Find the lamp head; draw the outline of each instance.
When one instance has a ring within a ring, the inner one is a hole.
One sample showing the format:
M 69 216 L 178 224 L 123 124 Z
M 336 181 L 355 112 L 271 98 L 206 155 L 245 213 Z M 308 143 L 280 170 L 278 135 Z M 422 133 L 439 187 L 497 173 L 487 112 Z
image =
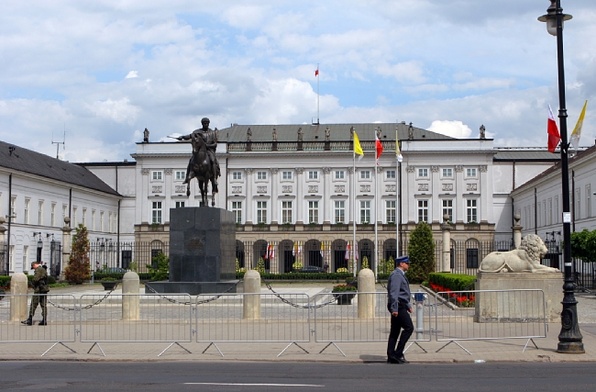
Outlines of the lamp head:
M 572 15 L 562 13 L 562 9 L 559 3 L 559 7 L 557 7 L 557 0 L 550 0 L 551 4 L 548 8 L 546 14 L 538 17 L 538 21 L 542 22 L 546 22 L 547 32 L 553 36 L 557 36 L 557 15 L 560 14 L 562 19 L 561 20 L 561 28 L 563 28 L 564 21 L 572 19 Z

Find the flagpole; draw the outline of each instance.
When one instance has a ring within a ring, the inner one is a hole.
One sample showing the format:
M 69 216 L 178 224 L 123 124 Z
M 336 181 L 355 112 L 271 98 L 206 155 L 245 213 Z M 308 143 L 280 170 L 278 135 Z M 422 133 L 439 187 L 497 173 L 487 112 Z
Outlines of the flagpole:
M 396 124 L 395 132 L 396 154 L 396 212 L 395 216 L 396 230 L 396 260 L 400 255 L 400 243 L 399 228 L 400 222 L 398 218 L 400 214 L 400 205 L 399 201 L 400 197 L 399 187 L 400 183 L 400 157 L 399 159 L 400 152 L 399 147 L 398 128 L 398 124 Z
M 320 124 L 320 102 L 319 83 L 319 78 L 320 80 L 319 73 L 319 62 L 317 65 L 316 75 L 317 77 L 317 125 Z
M 352 184 L 352 209 L 353 231 L 352 254 L 352 262 L 353 276 L 356 277 L 356 261 L 355 253 L 357 248 L 356 247 L 356 193 L 356 164 L 355 166 L 356 158 L 355 145 L 354 143 L 353 152 L 353 161 Z M 352 137 L 355 133 L 352 126 Z M 353 144 L 355 141 L 353 139 Z
M 374 170 L 375 178 L 374 176 L 375 184 L 374 200 L 375 210 L 374 208 L 375 214 L 375 218 L 374 216 L 375 221 L 374 225 L 375 237 L 375 256 L 374 269 L 375 281 L 378 282 L 378 276 L 377 272 L 378 270 L 377 266 L 379 261 L 378 238 L 378 201 L 377 197 L 378 193 L 378 161 L 379 155 L 376 146 L 375 142 L 375 166 Z M 378 139 L 377 131 L 375 129 L 375 139 Z

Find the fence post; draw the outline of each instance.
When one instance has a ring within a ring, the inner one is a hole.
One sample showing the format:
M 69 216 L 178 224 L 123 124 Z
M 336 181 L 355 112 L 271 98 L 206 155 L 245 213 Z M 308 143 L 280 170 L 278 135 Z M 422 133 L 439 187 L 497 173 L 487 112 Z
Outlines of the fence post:
M 260 273 L 256 270 L 248 270 L 244 276 L 244 285 L 243 308 L 243 319 L 260 319 L 261 309 L 260 302 L 261 280 Z
M 449 216 L 445 214 L 443 218 L 444 222 L 441 224 L 442 234 L 442 247 L 441 268 L 441 272 L 451 272 L 450 264 L 451 252 L 450 254 L 451 243 L 451 239 L 450 234 L 451 226 L 449 223 Z
M 123 275 L 122 290 L 123 297 L 122 300 L 122 316 L 123 320 L 140 320 L 140 305 L 139 286 L 140 280 L 138 274 L 132 271 L 128 271 Z
M 361 270 L 358 274 L 358 318 L 363 319 L 367 319 L 374 318 L 375 314 L 375 276 L 371 269 L 366 268 Z
M 28 279 L 24 273 L 20 272 L 21 273 L 15 273 L 11 278 L 10 289 L 11 293 L 10 302 L 10 321 L 19 321 L 27 319 L 27 301 Z

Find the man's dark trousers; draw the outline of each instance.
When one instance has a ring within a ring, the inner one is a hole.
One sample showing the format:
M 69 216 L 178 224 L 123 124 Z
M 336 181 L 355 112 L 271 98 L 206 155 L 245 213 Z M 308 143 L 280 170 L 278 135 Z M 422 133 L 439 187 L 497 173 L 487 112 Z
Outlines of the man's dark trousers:
M 388 358 L 394 358 L 398 359 L 402 357 L 406 344 L 413 332 L 414 328 L 410 314 L 408 310 L 407 306 L 399 306 L 397 317 L 391 315 L 391 323 L 390 332 L 388 340 L 387 354 Z M 400 336 L 400 330 L 403 330 Z M 399 338 L 399 344 L 398 341 L 398 336 Z

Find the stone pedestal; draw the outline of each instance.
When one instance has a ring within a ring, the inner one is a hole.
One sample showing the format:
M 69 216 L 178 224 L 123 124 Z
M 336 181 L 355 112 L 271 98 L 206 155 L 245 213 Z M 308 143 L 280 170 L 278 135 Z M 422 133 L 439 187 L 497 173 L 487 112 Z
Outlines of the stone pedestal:
M 186 293 L 192 295 L 204 293 L 223 293 L 236 292 L 235 267 L 235 225 L 233 212 L 211 207 L 189 207 L 170 209 L 170 243 L 169 266 L 169 281 L 147 283 L 146 292 L 171 293 Z
M 544 291 L 545 311 L 542 310 L 542 295 L 531 291 L 527 292 L 515 291 L 509 293 L 503 292 L 477 293 L 475 300 L 476 313 L 475 322 L 491 322 L 499 320 L 506 321 L 535 320 L 544 315 L 548 322 L 559 322 L 562 308 L 561 302 L 563 298 L 563 273 L 541 273 L 519 272 L 493 273 L 479 272 L 477 276 L 476 290 L 512 290 L 539 289 Z

